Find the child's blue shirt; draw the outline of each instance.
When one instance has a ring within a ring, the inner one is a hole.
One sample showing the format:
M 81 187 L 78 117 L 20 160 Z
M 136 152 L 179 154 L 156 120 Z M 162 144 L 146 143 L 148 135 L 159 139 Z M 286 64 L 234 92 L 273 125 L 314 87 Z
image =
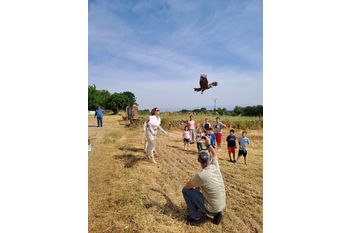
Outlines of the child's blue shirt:
M 210 137 L 210 143 L 214 149 L 215 147 L 215 134 L 211 134 Z
M 245 137 L 243 137 L 239 139 L 239 145 L 241 150 L 247 150 L 248 145 L 250 142 L 249 138 Z

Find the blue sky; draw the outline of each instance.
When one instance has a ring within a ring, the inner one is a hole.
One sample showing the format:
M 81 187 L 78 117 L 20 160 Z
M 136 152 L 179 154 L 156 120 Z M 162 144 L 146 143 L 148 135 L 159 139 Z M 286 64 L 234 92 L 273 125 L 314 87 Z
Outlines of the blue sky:
M 136 96 L 140 109 L 158 107 L 167 110 L 201 107 L 212 108 L 215 97 L 219 106 L 231 109 L 236 105 L 255 105 L 263 103 L 263 80 L 262 70 L 263 36 L 262 1 L 246 0 L 212 1 L 152 0 L 134 1 L 130 0 L 120 1 L 97 0 L 89 2 L 89 84 L 96 84 L 98 89 L 105 89 L 112 92 L 132 91 Z M 201 94 L 193 91 L 193 87 L 199 87 L 199 76 L 203 73 L 207 74 L 209 82 L 218 81 L 218 86 Z

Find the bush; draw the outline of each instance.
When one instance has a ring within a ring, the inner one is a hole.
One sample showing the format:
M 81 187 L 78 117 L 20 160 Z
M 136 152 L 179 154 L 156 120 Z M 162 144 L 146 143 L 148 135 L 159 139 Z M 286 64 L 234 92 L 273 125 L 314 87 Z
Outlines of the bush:
M 92 111 L 97 109 L 98 106 L 102 106 L 107 109 L 112 110 L 115 115 L 118 111 L 123 110 L 128 106 L 132 106 L 134 104 L 138 105 L 137 104 L 135 95 L 131 92 L 127 91 L 122 93 L 113 93 L 112 95 L 106 90 L 97 90 L 95 85 L 89 85 L 88 88 L 88 110 Z

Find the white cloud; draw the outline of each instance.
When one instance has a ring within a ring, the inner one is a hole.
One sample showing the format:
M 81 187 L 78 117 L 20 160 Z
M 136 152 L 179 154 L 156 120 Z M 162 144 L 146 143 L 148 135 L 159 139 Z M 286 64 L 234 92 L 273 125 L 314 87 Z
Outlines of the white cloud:
M 136 5 L 121 6 L 117 3 L 109 5 L 105 2 L 89 9 L 89 43 L 91 60 L 89 62 L 89 84 L 96 84 L 98 89 L 106 89 L 112 92 L 131 91 L 135 93 L 141 108 L 150 108 L 154 106 L 183 108 L 187 106 L 204 106 L 211 105 L 213 98 L 218 98 L 218 105 L 237 105 L 262 104 L 262 71 L 241 66 L 240 61 L 233 65 L 226 64 L 214 65 L 209 59 L 212 53 L 220 53 L 215 47 L 210 46 L 211 42 L 220 43 L 225 49 L 222 53 L 231 53 L 250 63 L 257 65 L 262 63 L 262 48 L 256 48 L 243 39 L 245 34 L 254 28 L 245 30 L 244 25 L 245 21 L 244 14 L 261 10 L 259 5 L 249 4 L 244 8 L 233 5 L 223 9 L 215 9 L 213 16 L 201 21 L 201 5 L 193 2 L 189 5 L 186 1 L 168 1 L 162 4 L 168 4 L 170 12 L 175 28 L 165 33 L 154 32 L 155 37 L 162 35 L 161 43 L 154 44 L 147 42 L 150 38 L 139 38 L 140 30 L 117 13 L 126 9 L 139 14 L 155 10 L 145 1 L 141 1 Z M 193 91 L 193 87 L 197 87 L 200 73 L 207 73 L 209 81 L 218 81 L 219 85 L 202 95 Z M 146 35 L 152 35 L 152 29 L 142 27 L 142 32 Z M 199 52 L 203 54 L 208 54 L 208 60 L 198 56 Z M 103 59 L 104 54 L 108 54 L 108 59 Z M 240 14 L 232 15 L 232 12 L 240 12 Z M 195 16 L 187 20 L 191 13 Z M 233 27 L 238 31 L 227 30 Z M 185 15 L 179 18 L 179 13 Z M 252 41 L 255 45 L 257 41 Z

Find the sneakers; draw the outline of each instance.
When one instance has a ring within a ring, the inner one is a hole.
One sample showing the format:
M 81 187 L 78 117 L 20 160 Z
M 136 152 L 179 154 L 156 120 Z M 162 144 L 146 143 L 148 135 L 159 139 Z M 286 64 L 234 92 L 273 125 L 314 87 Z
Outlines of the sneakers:
M 201 217 L 203 218 L 196 219 L 192 218 L 189 214 L 185 219 L 186 224 L 194 226 L 198 226 L 204 223 L 205 222 L 205 218 Z M 219 225 L 221 222 L 224 216 L 224 213 L 222 212 L 218 212 L 214 217 L 212 221 L 213 224 Z
M 220 212 L 216 214 L 213 219 L 213 223 L 217 225 L 219 225 L 222 220 L 224 216 L 223 212 Z
M 204 223 L 204 222 L 202 218 L 196 219 L 195 219 L 188 215 L 189 216 L 186 216 L 185 220 L 186 224 L 194 226 L 198 226 Z

